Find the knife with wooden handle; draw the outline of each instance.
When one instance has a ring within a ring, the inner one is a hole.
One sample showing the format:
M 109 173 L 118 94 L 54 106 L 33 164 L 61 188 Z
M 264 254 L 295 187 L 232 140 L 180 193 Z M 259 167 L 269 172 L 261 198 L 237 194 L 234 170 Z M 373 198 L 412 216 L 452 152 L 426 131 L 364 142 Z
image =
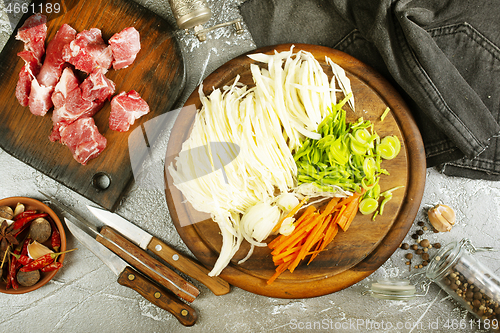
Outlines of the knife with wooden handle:
M 166 283 L 175 283 L 178 287 L 176 291 L 176 295 L 191 303 L 199 294 L 199 290 L 195 286 L 183 279 L 176 273 L 164 265 L 124 237 L 109 227 L 104 227 L 99 231 L 102 236 L 95 239 L 102 244 L 143 273 L 162 285 Z M 167 282 L 164 277 L 168 278 Z
M 176 295 L 189 302 L 191 302 L 199 295 L 199 291 L 195 286 L 184 279 L 178 274 L 166 266 L 157 261 L 147 260 L 152 258 L 148 254 L 144 254 L 138 257 L 130 253 L 122 246 L 117 245 L 98 232 L 97 227 L 81 216 L 70 207 L 63 204 L 56 199 L 42 192 L 40 192 L 50 200 L 52 204 L 71 216 L 79 223 L 79 227 L 92 237 L 134 266 L 144 274 L 171 291 Z M 130 241 L 126 242 L 133 245 Z
M 128 266 L 127 266 L 119 276 L 117 282 L 122 285 L 130 288 L 136 291 L 153 304 L 161 308 L 166 310 L 175 316 L 179 321 L 179 322 L 185 326 L 190 326 L 194 325 L 197 319 L 197 312 L 189 306 L 178 299 L 167 291 L 162 290 L 152 283 L 146 278 Z
M 79 241 L 93 253 L 115 273 L 118 277 L 117 282 L 136 291 L 149 301 L 159 307 L 171 313 L 178 319 L 180 323 L 186 326 L 191 326 L 197 321 L 197 314 L 193 308 L 179 300 L 171 293 L 161 288 L 128 265 L 125 261 L 98 242 L 90 235 L 80 228 L 86 228 L 77 220 L 70 221 L 68 218 L 64 218 L 66 224 L 68 228 L 75 237 Z
M 87 206 L 91 213 L 106 225 L 111 227 L 144 250 L 149 250 L 164 260 L 170 265 L 178 270 L 202 283 L 206 286 L 216 295 L 222 295 L 227 294 L 230 290 L 230 286 L 226 281 L 219 277 L 210 277 L 208 269 L 180 253 L 157 238 L 153 236 L 117 214 L 98 208 L 91 206 Z

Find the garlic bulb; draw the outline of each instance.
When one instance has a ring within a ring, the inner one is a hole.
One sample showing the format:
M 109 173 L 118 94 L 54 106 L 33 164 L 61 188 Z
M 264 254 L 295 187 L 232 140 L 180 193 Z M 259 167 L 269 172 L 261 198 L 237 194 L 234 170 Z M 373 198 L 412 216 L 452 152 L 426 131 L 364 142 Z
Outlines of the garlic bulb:
M 455 213 L 453 209 L 446 205 L 439 204 L 431 208 L 428 212 L 428 217 L 430 222 L 435 229 L 441 232 L 445 232 L 450 231 L 455 223 Z

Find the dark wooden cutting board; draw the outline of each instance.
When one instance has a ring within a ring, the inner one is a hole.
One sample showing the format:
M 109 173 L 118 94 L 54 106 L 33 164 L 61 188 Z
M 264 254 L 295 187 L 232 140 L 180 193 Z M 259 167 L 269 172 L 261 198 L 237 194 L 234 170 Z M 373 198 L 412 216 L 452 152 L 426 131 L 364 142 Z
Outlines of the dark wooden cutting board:
M 22 107 L 15 97 L 15 89 L 18 78 L 18 74 L 24 63 L 16 54 L 23 50 L 24 44 L 14 38 L 18 29 L 31 14 L 24 15 L 0 55 L 0 146 L 8 153 L 91 200 L 111 210 L 115 209 L 121 196 L 133 179 L 133 173 L 129 151 L 132 151 L 134 163 L 148 157 L 147 139 L 135 132 L 132 137 L 141 139 L 129 141 L 129 135 L 135 130 L 146 133 L 142 125 L 149 120 L 170 110 L 184 88 L 185 76 L 184 64 L 180 48 L 173 34 L 174 28 L 164 19 L 147 9 L 132 1 L 126 0 L 58 0 L 53 2 L 47 1 L 34 1 L 29 8 L 35 8 L 47 16 L 47 43 L 52 39 L 62 24 L 67 23 L 79 32 L 95 27 L 101 29 L 105 41 L 114 34 L 129 26 L 133 26 L 139 31 L 141 38 L 141 49 L 134 63 L 127 68 L 116 71 L 112 69 L 105 75 L 116 84 L 116 94 L 122 91 L 136 90 L 150 106 L 150 113 L 136 121 L 128 132 L 122 133 L 110 130 L 108 126 L 110 106 L 108 101 L 104 107 L 94 118 L 99 130 L 106 138 L 108 143 L 101 155 L 84 166 L 75 161 L 67 147 L 59 143 L 50 142 L 48 138 L 52 128 L 51 111 L 42 117 L 32 115 L 27 107 Z M 109 186 L 105 189 L 95 185 L 96 175 L 106 175 L 110 181 Z M 53 8 L 58 3 L 61 9 L 59 13 L 49 13 L 49 8 Z M 163 126 L 155 126 L 158 130 Z

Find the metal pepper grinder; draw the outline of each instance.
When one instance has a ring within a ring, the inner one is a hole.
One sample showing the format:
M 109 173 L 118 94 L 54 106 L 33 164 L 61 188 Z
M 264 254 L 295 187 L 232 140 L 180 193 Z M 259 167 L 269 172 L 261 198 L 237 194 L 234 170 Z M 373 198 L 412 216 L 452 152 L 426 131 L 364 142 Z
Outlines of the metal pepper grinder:
M 200 41 L 205 41 L 207 32 L 218 28 L 234 24 L 237 33 L 239 34 L 243 32 L 243 28 L 239 19 L 230 22 L 222 23 L 209 28 L 203 28 L 203 24 L 207 22 L 211 17 L 211 11 L 207 4 L 206 0 L 168 0 L 179 28 L 188 31 L 193 27 L 195 34 Z

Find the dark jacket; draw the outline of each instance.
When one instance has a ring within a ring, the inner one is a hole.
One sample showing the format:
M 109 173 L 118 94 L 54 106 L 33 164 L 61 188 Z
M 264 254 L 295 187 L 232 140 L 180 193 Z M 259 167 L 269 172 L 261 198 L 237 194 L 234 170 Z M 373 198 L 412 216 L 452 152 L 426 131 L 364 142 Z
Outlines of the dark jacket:
M 495 180 L 500 180 L 500 119 L 500 5 L 492 1 L 438 0 L 270 0 L 248 0 L 240 6 L 242 15 L 257 47 L 285 43 L 306 43 L 328 46 L 346 52 L 376 69 L 398 88 L 410 107 L 420 129 L 424 142 L 428 167 L 439 166 L 444 173 L 457 176 Z

